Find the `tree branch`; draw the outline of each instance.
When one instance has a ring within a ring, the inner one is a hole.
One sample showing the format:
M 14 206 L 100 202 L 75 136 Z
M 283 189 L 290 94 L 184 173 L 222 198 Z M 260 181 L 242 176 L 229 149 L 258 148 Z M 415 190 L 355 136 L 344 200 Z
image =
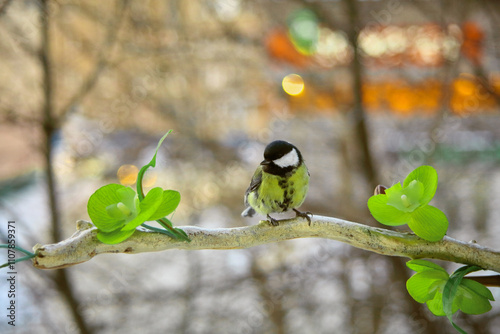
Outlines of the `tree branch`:
M 411 233 L 397 232 L 381 228 L 376 228 L 331 217 L 313 216 L 311 227 L 301 218 L 289 219 L 275 228 L 265 221 L 255 225 L 245 227 L 209 229 L 185 225 L 184 230 L 192 240 L 190 243 L 174 240 L 162 234 L 143 230 L 136 231 L 132 237 L 121 243 L 114 245 L 102 244 L 96 237 L 96 229 L 91 223 L 81 220 L 77 222 L 77 232 L 69 238 L 56 244 L 36 245 L 34 249 L 37 255 L 33 260 L 34 266 L 40 269 L 58 269 L 85 262 L 102 253 L 125 253 L 130 254 L 161 251 L 171 249 L 197 250 L 202 249 L 236 249 L 247 248 L 263 244 L 298 238 L 315 237 L 335 240 L 346 243 L 352 246 L 385 255 L 414 258 L 431 258 L 478 266 L 486 270 L 500 271 L 500 251 L 490 249 L 474 243 L 467 243 L 447 237 L 438 242 L 428 242 Z

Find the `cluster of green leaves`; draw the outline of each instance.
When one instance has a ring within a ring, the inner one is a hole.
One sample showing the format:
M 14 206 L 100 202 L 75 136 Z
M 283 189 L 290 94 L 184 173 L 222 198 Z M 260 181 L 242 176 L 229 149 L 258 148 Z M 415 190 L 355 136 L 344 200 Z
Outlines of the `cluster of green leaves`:
M 433 242 L 441 240 L 444 236 L 448 228 L 448 220 L 445 214 L 439 209 L 428 204 L 433 198 L 437 188 L 438 178 L 436 170 L 430 166 L 420 166 L 410 173 L 405 179 L 402 185 L 398 182 L 391 187 L 385 190 L 385 194 L 380 194 L 372 196 L 368 201 L 368 207 L 373 217 L 378 221 L 383 224 L 391 226 L 397 226 L 407 224 L 414 233 L 423 239 Z
M 406 263 L 409 268 L 417 272 L 407 282 L 407 289 L 412 298 L 421 303 L 426 303 L 430 311 L 437 316 L 446 316 L 455 329 L 461 333 L 467 333 L 453 322 L 452 315 L 459 310 L 468 314 L 481 314 L 487 312 L 492 308 L 490 302 L 494 300 L 493 296 L 490 290 L 479 282 L 469 279 L 463 277 L 467 274 L 482 269 L 476 266 L 465 266 L 458 269 L 450 276 L 445 269 L 438 265 L 425 260 L 412 260 Z
M 151 230 L 166 234 L 175 239 L 190 241 L 183 229 L 174 228 L 167 216 L 174 212 L 180 202 L 180 193 L 174 190 L 164 190 L 159 187 L 153 188 L 145 196 L 143 192 L 142 179 L 148 167 L 155 167 L 157 152 L 163 141 L 171 131 L 170 129 L 161 139 L 158 144 L 152 160 L 139 171 L 137 178 L 137 192 L 131 188 L 118 184 L 108 184 L 98 189 L 89 199 L 87 206 L 87 210 L 90 218 L 98 230 L 97 236 L 100 241 L 107 244 L 114 244 L 122 242 L 132 236 L 136 229 L 140 225 Z M 148 221 L 157 221 L 164 229 L 155 228 L 144 223 Z
M 437 242 L 443 238 L 448 228 L 448 220 L 444 213 L 439 209 L 428 204 L 434 196 L 437 188 L 438 178 L 436 170 L 430 166 L 420 166 L 410 173 L 402 183 L 397 183 L 380 194 L 372 196 L 368 201 L 368 207 L 373 217 L 382 224 L 396 226 L 407 224 L 417 236 L 428 241 Z M 468 314 L 481 314 L 487 312 L 491 309 L 490 301 L 494 300 L 490 290 L 480 283 L 463 277 L 473 271 L 482 270 L 476 266 L 464 266 L 455 271 L 451 276 L 441 266 L 425 260 L 412 260 L 407 263 L 408 268 L 418 272 L 407 281 L 407 289 L 413 299 L 421 303 L 426 303 L 430 311 L 437 316 L 446 316 L 455 329 L 461 333 L 465 333 L 452 319 L 453 314 L 459 310 Z

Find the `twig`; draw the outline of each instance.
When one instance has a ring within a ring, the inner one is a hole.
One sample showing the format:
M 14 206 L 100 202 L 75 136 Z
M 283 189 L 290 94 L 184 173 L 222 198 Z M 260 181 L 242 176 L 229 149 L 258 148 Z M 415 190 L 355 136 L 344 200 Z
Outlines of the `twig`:
M 123 23 L 127 7 L 129 2 L 127 1 L 119 1 L 117 4 L 116 16 L 115 21 L 108 25 L 107 35 L 103 44 L 100 48 L 100 51 L 95 63 L 94 67 L 75 94 L 74 94 L 62 108 L 61 115 L 67 115 L 73 106 L 79 103 L 84 99 L 87 94 L 91 92 L 98 80 L 100 75 L 109 63 L 110 54 L 118 38 L 119 31 Z
M 404 233 L 369 226 L 330 217 L 314 216 L 310 227 L 301 217 L 282 222 L 276 228 L 264 221 L 258 224 L 246 227 L 209 229 L 191 226 L 182 227 L 192 241 L 190 243 L 178 241 L 161 234 L 147 231 L 139 230 L 129 239 L 119 244 L 109 245 L 101 243 L 96 236 L 96 229 L 91 223 L 84 221 L 77 221 L 77 232 L 69 238 L 56 244 L 36 245 L 34 249 L 37 255 L 33 260 L 34 266 L 41 269 L 58 269 L 85 262 L 102 253 L 125 253 L 130 254 L 161 251 L 171 249 L 199 250 L 204 249 L 239 249 L 296 238 L 306 238 L 311 237 L 331 239 L 343 242 L 355 247 L 385 255 L 412 258 L 431 258 L 478 266 L 484 269 L 500 272 L 500 251 L 490 249 L 474 243 L 467 243 L 447 237 L 438 242 L 428 242 L 411 233 Z
M 39 56 L 42 72 L 43 92 L 44 102 L 42 108 L 43 119 L 41 126 L 44 137 L 44 145 L 45 173 L 47 185 L 47 192 L 49 199 L 49 207 L 51 218 L 52 231 L 51 232 L 54 242 L 61 239 L 61 230 L 60 217 L 58 209 L 57 190 L 57 186 L 54 169 L 53 153 L 53 136 L 57 130 L 57 118 L 55 114 L 54 101 L 55 92 L 53 64 L 54 60 L 52 53 L 51 43 L 53 40 L 53 35 L 50 28 L 53 15 L 51 11 L 50 0 L 42 0 L 40 3 L 40 25 L 41 45 Z M 75 290 L 65 271 L 61 270 L 55 273 L 54 281 L 58 287 L 62 297 L 64 297 L 75 322 L 78 327 L 81 334 L 91 334 L 93 331 L 79 310 L 79 303 L 76 297 Z

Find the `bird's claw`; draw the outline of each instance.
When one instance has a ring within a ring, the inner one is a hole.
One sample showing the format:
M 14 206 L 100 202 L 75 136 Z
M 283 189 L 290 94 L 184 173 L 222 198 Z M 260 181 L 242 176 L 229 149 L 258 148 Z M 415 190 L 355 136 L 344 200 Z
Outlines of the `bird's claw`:
M 306 212 L 302 212 L 295 209 L 292 210 L 295 211 L 296 215 L 296 217 L 300 217 L 305 219 L 308 221 L 308 225 L 311 226 L 311 218 L 313 215 L 312 213 L 308 211 Z M 270 224 L 274 226 L 279 226 L 279 220 L 272 218 L 268 213 L 267 217 Z
M 300 217 L 304 218 L 308 221 L 308 225 L 311 226 L 311 218 L 313 215 L 312 213 L 308 211 L 306 212 L 302 212 L 298 210 L 294 209 L 292 210 L 295 211 L 296 215 L 296 217 Z
M 270 223 L 271 223 L 271 225 L 275 226 L 279 226 L 279 221 L 273 218 L 268 214 L 267 217 L 268 218 Z

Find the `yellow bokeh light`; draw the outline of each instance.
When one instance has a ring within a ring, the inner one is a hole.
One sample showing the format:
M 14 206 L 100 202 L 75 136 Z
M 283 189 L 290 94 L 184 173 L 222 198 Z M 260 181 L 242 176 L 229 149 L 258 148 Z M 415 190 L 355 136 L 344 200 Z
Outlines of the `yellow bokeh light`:
M 471 80 L 467 78 L 457 78 L 453 83 L 453 87 L 456 93 L 457 93 L 464 96 L 470 96 L 474 95 L 476 91 L 476 87 L 475 83 Z
M 136 181 L 139 170 L 135 165 L 125 164 L 127 165 L 123 165 L 118 169 L 117 174 L 118 179 L 121 184 L 126 186 L 133 185 Z
M 296 74 L 289 74 L 283 78 L 282 83 L 283 90 L 288 94 L 292 96 L 296 96 L 303 92 L 304 88 L 304 82 L 301 76 L 300 76 Z

